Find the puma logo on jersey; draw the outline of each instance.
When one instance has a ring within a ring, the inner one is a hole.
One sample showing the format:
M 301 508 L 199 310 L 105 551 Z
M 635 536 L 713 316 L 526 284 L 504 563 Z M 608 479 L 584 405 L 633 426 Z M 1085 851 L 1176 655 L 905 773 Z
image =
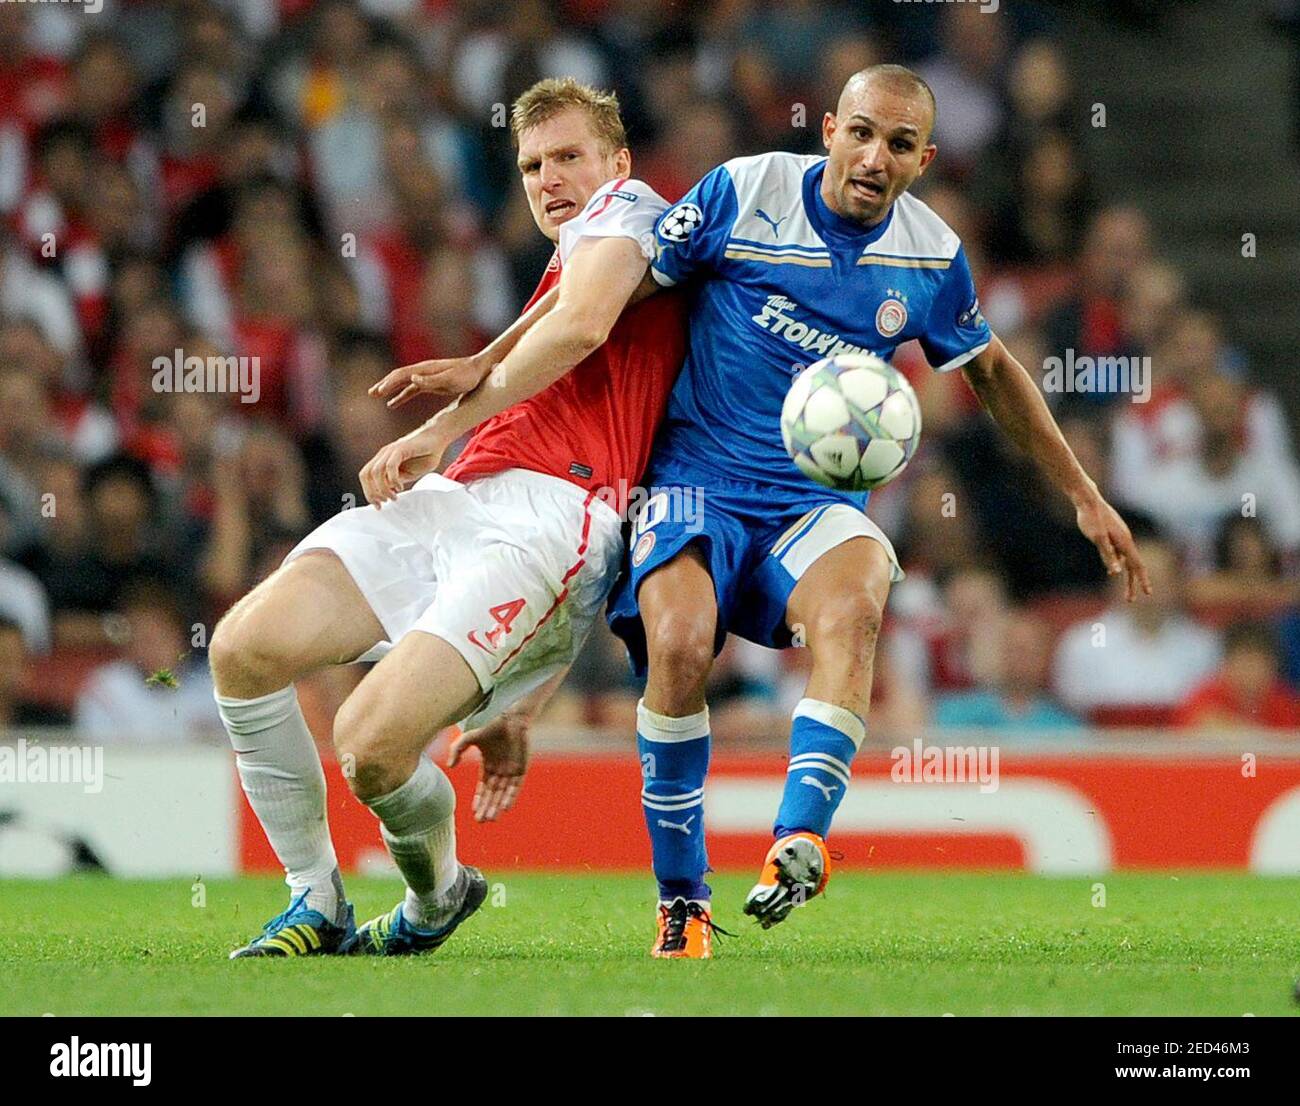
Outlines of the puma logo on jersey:
M 774 220 L 771 216 L 761 209 L 756 209 L 754 213 L 757 217 L 768 223 L 772 228 L 774 237 L 779 237 L 780 231 L 780 224 L 787 220 L 790 216 L 785 216 L 778 220 Z
M 838 790 L 838 785 L 828 785 L 815 778 L 806 774 L 800 777 L 799 783 L 805 785 L 816 787 L 822 792 L 824 797 L 827 802 L 831 802 L 833 791 Z
M 691 834 L 690 826 L 697 816 L 692 814 L 684 823 L 677 823 L 661 818 L 656 821 L 659 828 L 672 829 L 679 831 L 688 836 Z
M 844 353 L 856 353 L 871 352 L 863 347 L 843 340 L 838 334 L 822 332 L 817 328 L 795 318 L 788 312 L 799 309 L 799 305 L 783 296 L 769 296 L 760 313 L 751 317 L 760 327 L 784 338 L 801 349 L 814 354 L 817 358 L 835 356 Z

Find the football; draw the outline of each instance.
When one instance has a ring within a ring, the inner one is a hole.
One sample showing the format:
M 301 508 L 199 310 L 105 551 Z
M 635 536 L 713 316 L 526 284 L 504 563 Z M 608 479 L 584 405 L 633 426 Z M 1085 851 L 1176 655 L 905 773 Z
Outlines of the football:
M 699 207 L 692 203 L 682 202 L 665 214 L 658 228 L 662 236 L 674 242 L 684 241 L 702 222 L 703 216 Z
M 781 431 L 785 448 L 797 467 L 816 483 L 839 490 L 866 491 L 881 487 L 899 474 L 915 452 L 921 434 L 921 415 L 916 395 L 907 380 L 892 366 L 872 354 L 845 353 L 823 359 L 802 370 L 792 383 L 784 402 L 781 418 Z

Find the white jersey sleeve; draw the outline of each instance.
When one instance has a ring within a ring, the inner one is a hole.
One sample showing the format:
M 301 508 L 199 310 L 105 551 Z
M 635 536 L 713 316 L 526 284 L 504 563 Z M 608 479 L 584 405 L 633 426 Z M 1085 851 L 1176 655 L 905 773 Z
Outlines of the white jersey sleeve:
M 559 252 L 561 263 L 566 262 L 580 241 L 588 237 L 627 237 L 637 242 L 648 261 L 654 256 L 654 227 L 658 218 L 668 207 L 668 203 L 643 181 L 627 178 L 610 181 L 598 188 L 580 214 L 562 225 L 560 229 Z

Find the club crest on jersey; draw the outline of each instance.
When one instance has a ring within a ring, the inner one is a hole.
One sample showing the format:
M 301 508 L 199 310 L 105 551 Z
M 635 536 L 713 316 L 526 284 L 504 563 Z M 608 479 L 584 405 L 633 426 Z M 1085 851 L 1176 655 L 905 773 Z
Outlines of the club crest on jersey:
M 633 567 L 638 567 L 644 562 L 654 548 L 656 537 L 655 532 L 649 531 L 640 536 L 634 546 L 631 561 Z
M 887 338 L 891 338 L 898 334 L 904 327 L 908 318 L 908 313 L 905 305 L 900 299 L 892 297 L 883 302 L 878 309 L 875 321 L 876 328 L 881 335 Z
M 703 221 L 703 213 L 695 203 L 683 202 L 668 211 L 663 217 L 658 227 L 659 233 L 662 237 L 674 242 L 684 242 Z

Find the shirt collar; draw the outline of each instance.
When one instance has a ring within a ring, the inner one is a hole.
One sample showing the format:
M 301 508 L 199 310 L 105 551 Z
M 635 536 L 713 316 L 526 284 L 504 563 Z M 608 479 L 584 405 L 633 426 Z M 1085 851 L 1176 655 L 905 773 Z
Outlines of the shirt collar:
M 860 224 L 841 216 L 829 208 L 822 197 L 820 188 L 827 162 L 824 157 L 805 174 L 803 186 L 805 205 L 809 218 L 817 232 L 825 238 L 833 238 L 842 243 L 865 247 L 881 238 L 891 224 L 897 200 L 890 206 L 883 220 L 874 227 L 864 229 Z

